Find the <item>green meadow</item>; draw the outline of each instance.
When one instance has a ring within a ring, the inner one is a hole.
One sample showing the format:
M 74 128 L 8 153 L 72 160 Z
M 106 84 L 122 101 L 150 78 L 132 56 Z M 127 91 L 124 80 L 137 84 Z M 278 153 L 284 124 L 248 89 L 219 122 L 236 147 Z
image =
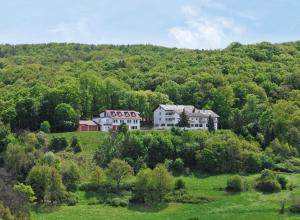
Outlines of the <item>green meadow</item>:
M 282 219 L 287 220 L 300 219 L 300 216 L 290 214 L 288 210 L 288 203 L 290 195 L 295 192 L 300 191 L 300 174 L 285 174 L 290 185 L 298 186 L 292 191 L 288 190 L 284 190 L 278 193 L 268 194 L 257 192 L 251 187 L 247 192 L 237 193 L 228 193 L 223 190 L 230 175 L 192 175 L 179 177 L 184 180 L 188 194 L 197 195 L 209 198 L 210 202 L 205 202 L 198 204 L 192 204 L 174 203 L 164 204 L 154 207 L 149 207 L 142 205 L 129 205 L 129 207 L 114 207 L 102 204 L 96 204 L 97 198 L 80 190 L 76 192 L 79 198 L 79 202 L 74 206 L 53 206 L 42 207 L 32 212 L 32 216 L 34 220 L 113 220 L 187 220 L 191 219 L 216 220 L 232 220 L 236 219 L 247 220 L 271 220 Z M 101 143 L 106 134 L 99 132 L 70 132 L 72 133 L 54 134 L 50 134 L 49 137 L 58 136 L 64 136 L 70 141 L 74 135 L 82 142 L 83 150 L 77 157 L 84 156 L 85 159 L 90 160 L 93 153 Z M 251 175 L 243 177 L 249 185 L 252 185 L 258 175 Z M 279 214 L 280 204 L 281 200 L 286 200 L 286 210 L 285 214 Z M 84 176 L 89 176 L 86 172 Z
M 286 209 L 286 214 L 279 214 L 280 202 L 283 199 L 288 199 L 292 191 L 286 190 L 279 193 L 267 194 L 262 194 L 251 189 L 247 192 L 237 193 L 227 193 L 223 190 L 227 180 L 230 175 L 219 175 L 217 176 L 194 176 L 182 177 L 185 182 L 189 193 L 201 195 L 211 198 L 214 201 L 198 204 L 185 204 L 177 203 L 163 204 L 157 207 L 147 207 L 140 205 L 133 205 L 125 208 L 119 207 L 113 207 L 106 205 L 99 204 L 95 205 L 89 205 L 95 198 L 88 196 L 83 192 L 77 192 L 80 199 L 78 204 L 74 206 L 48 207 L 32 213 L 33 219 L 38 220 L 75 220 L 73 219 L 92 220 L 106 219 L 115 220 L 169 220 L 186 220 L 195 218 L 209 220 L 217 220 L 222 219 L 226 220 L 239 219 L 249 220 L 268 219 L 300 219 L 300 216 L 290 214 Z M 286 175 L 292 185 L 300 182 L 300 175 Z M 245 177 L 248 182 L 252 182 L 257 176 L 254 175 Z

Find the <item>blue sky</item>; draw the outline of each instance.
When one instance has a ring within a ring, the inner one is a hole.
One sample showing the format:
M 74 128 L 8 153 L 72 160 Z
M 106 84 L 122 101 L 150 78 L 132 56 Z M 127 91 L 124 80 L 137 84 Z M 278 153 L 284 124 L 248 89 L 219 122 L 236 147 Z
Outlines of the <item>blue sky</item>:
M 1 4 L 0 19 L 0 43 L 10 43 L 14 44 L 25 43 L 72 42 L 103 44 L 152 44 L 170 47 L 207 49 L 212 48 L 224 48 L 234 41 L 245 43 L 252 43 L 264 41 L 275 42 L 280 42 L 300 40 L 300 0 L 294 0 L 172 0 L 50 0 L 0 0 Z

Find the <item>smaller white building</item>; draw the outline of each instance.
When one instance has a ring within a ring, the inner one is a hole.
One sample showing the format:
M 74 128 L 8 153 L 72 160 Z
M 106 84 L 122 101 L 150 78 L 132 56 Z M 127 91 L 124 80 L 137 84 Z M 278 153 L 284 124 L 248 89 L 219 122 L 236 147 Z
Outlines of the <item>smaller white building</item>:
M 99 118 L 94 118 L 93 121 L 98 124 L 100 132 L 101 131 L 106 131 L 104 132 L 112 131 L 116 131 L 121 124 L 125 123 L 128 127 L 129 130 L 140 130 L 141 119 L 140 114 L 140 113 L 136 111 L 126 110 L 105 110 L 99 114 Z
M 208 120 L 210 116 L 213 119 L 214 123 L 215 130 L 219 129 L 218 128 L 218 121 L 219 115 L 210 110 L 200 110 L 191 105 L 159 105 L 154 111 L 153 115 L 154 117 L 154 128 L 159 129 L 169 128 L 176 127 L 180 119 L 180 114 L 184 111 L 188 117 L 190 126 L 189 130 L 194 130 L 199 129 L 208 130 Z

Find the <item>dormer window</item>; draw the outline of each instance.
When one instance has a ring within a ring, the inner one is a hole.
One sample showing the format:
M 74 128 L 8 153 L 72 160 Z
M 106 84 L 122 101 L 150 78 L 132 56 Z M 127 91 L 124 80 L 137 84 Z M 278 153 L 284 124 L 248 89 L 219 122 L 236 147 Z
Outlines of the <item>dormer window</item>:
M 131 116 L 134 117 L 136 117 L 136 113 L 135 112 L 131 112 Z
M 121 112 L 117 112 L 118 117 L 122 117 L 122 113 Z

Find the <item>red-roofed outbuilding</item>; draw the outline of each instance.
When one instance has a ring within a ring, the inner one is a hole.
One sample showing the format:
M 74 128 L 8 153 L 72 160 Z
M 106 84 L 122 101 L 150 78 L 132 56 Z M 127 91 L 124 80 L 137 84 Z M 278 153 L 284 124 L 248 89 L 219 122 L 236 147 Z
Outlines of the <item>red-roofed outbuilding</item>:
M 79 123 L 78 131 L 98 131 L 98 129 L 99 131 L 98 126 L 94 121 L 90 120 L 80 120 Z

